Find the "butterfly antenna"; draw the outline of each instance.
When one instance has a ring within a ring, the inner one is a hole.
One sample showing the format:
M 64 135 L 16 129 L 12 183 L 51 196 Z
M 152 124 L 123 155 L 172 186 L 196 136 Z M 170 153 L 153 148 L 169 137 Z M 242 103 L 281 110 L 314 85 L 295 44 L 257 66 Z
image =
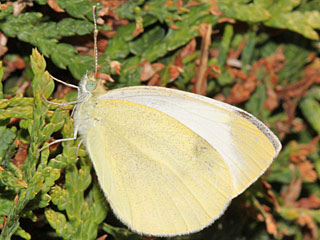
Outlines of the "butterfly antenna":
M 98 62 L 98 57 L 97 42 L 97 38 L 98 32 L 97 25 L 96 8 L 96 6 L 93 6 L 93 12 L 94 28 L 94 50 L 95 66 L 95 78 L 97 74 Z

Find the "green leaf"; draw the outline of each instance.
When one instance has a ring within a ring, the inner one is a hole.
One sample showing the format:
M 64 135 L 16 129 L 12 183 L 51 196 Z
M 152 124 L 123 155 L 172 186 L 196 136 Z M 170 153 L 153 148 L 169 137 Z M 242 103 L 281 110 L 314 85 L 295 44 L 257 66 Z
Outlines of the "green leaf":
M 157 59 L 162 57 L 166 55 L 168 51 L 167 47 L 167 43 L 165 42 L 159 42 L 158 44 L 152 45 L 147 48 L 146 51 L 143 52 L 141 58 L 150 61 L 148 62 L 153 62 Z
M 318 101 L 310 97 L 307 97 L 301 101 L 299 105 L 303 114 L 308 121 L 316 132 L 317 132 L 318 135 L 320 135 L 320 105 Z
M 70 61 L 74 56 L 76 53 L 76 49 L 72 46 L 68 44 L 57 44 L 56 48 L 52 54 L 51 57 L 52 57 L 52 61 L 59 67 L 63 69 L 67 69 L 66 68 L 70 62 Z
M 92 14 L 92 6 L 96 4 L 95 3 L 88 0 L 67 0 L 69 1 L 61 0 L 57 0 L 57 2 L 60 8 L 65 9 L 68 13 L 69 14 L 74 17 L 79 18 L 89 17 L 91 20 Z
M 68 191 L 58 186 L 53 186 L 55 187 L 52 187 L 50 194 L 52 198 L 52 202 L 57 206 L 60 211 L 65 210 L 70 203 L 69 204 L 70 198 L 70 196 Z
M 105 53 L 108 57 L 109 58 L 113 60 L 114 59 L 124 58 L 129 54 L 130 50 L 127 41 L 121 38 L 119 38 L 115 37 L 111 39 Z
M 226 63 L 228 51 L 229 51 L 231 40 L 233 36 L 233 27 L 231 24 L 227 24 L 224 29 L 224 34 L 222 39 L 220 43 L 218 59 L 218 65 L 222 67 Z
M 269 8 L 273 11 L 291 12 L 289 11 L 291 11 L 301 3 L 301 0 L 283 0 L 279 1 L 273 0 L 255 0 L 255 4 L 260 6 L 261 7 L 265 8 Z
M 135 24 L 131 23 L 127 25 L 119 28 L 118 31 L 117 35 L 110 40 L 107 48 L 105 53 L 108 58 L 113 59 L 125 58 L 129 53 L 130 51 L 128 43 L 128 41 L 132 40 L 132 33 L 134 32 L 135 28 Z
M 134 10 L 137 8 L 139 8 L 139 4 L 140 6 L 142 1 L 128 1 L 118 7 L 117 10 L 117 14 L 120 18 L 131 19 L 129 20 L 134 20 L 136 15 Z
M 306 64 L 308 64 L 309 60 L 308 59 L 308 55 L 312 52 L 304 45 L 308 45 L 307 44 L 302 37 L 296 35 L 294 36 L 293 37 L 291 33 L 288 37 L 289 38 L 295 38 L 296 36 L 296 41 L 300 43 L 298 44 L 286 44 L 284 48 L 284 54 L 286 59 L 285 63 L 287 63 L 285 65 L 278 74 L 278 82 L 282 84 L 290 83 L 294 83 L 300 79 L 304 76 L 303 70 Z
M 90 194 L 86 200 L 87 200 L 89 205 L 90 205 L 90 211 L 91 217 L 95 219 L 95 221 L 94 221 L 97 225 L 104 221 L 105 217 L 106 219 L 108 209 L 107 206 L 107 202 L 105 196 L 96 183 L 94 185 L 91 192 L 90 190 Z
M 271 15 L 268 10 L 254 3 L 255 4 L 249 3 L 251 4 L 243 4 L 237 3 L 233 1 L 219 1 L 218 3 L 218 7 L 221 12 L 226 16 L 230 18 L 236 19 L 242 21 L 254 23 L 265 21 L 271 17 Z
M 32 117 L 33 111 L 32 107 L 26 106 L 24 107 L 17 107 L 5 109 L 0 109 L 0 120 L 2 120 L 10 118 L 27 118 L 31 119 Z
M 24 32 L 22 33 L 27 32 L 26 29 L 31 29 L 33 24 L 37 23 L 42 16 L 42 13 L 32 12 L 23 13 L 16 16 L 11 15 L 7 17 L 6 21 L 0 25 L 0 27 L 5 33 L 8 37 L 16 37 L 19 33 Z
M 249 112 L 255 116 L 259 116 L 261 117 L 264 107 L 264 103 L 267 97 L 266 94 L 266 90 L 265 86 L 261 84 L 256 89 L 256 90 L 245 105 L 245 109 Z
M 36 0 L 34 1 L 41 5 L 47 4 L 48 0 Z
M 272 18 L 263 23 L 267 26 L 283 29 L 288 29 L 297 32 L 310 39 L 316 40 L 320 39 L 317 33 L 313 28 L 319 29 L 320 27 L 319 20 L 320 22 L 320 13 L 315 11 L 307 12 L 303 12 L 295 11 L 287 13 L 286 12 L 278 11 L 280 9 L 276 9 L 274 13 L 272 11 Z
M 10 211 L 14 206 L 14 200 L 16 196 L 16 193 L 11 191 L 5 191 L 5 188 L 1 186 L 0 189 L 0 206 L 1 204 L 0 212 L 1 216 L 5 215 L 6 217 L 10 212 Z M 3 217 L 1 217 L 0 220 L 0 224 L 4 223 L 3 222 Z
M 140 73 L 141 67 L 138 66 L 141 60 L 138 56 L 136 56 L 128 59 L 122 63 L 122 67 L 123 69 L 120 76 L 119 82 L 125 86 L 130 86 L 139 85 L 141 84 L 140 77 Z
M 51 209 L 47 209 L 46 208 L 45 213 L 46 218 L 53 229 L 55 229 L 58 235 L 59 236 L 64 238 L 65 239 L 72 239 L 74 236 L 75 238 L 74 233 L 70 224 L 70 223 L 67 222 L 65 215 L 59 212 L 57 212 Z
M 309 98 L 310 98 L 320 101 L 320 87 L 318 86 L 313 86 L 309 91 L 308 89 L 307 96 Z
M 18 189 L 27 188 L 27 186 L 28 186 L 26 182 L 15 177 L 10 171 L 6 170 L 1 170 L 0 173 L 0 185 L 5 186 L 6 186 L 12 189 L 16 189 L 18 192 Z
M 42 191 L 47 193 L 54 184 L 57 179 L 59 179 L 60 175 L 60 169 L 56 169 L 51 167 L 47 167 L 42 170 L 42 173 L 44 177 L 45 181 L 42 187 Z
M 131 232 L 125 228 L 114 227 L 108 224 L 104 223 L 103 226 L 103 230 L 107 232 L 108 234 L 112 235 L 115 239 L 122 240 L 144 240 L 145 238 L 136 234 L 135 234 Z
M 84 55 L 78 55 L 71 59 L 71 62 L 68 67 L 73 76 L 77 79 L 81 79 L 85 74 L 87 72 L 93 72 L 94 68 L 94 59 L 92 56 Z
M 16 129 L 15 127 L 11 128 L 7 128 L 6 125 L 2 125 L 1 123 L 0 128 L 0 162 L 1 164 L 4 157 L 6 152 L 7 152 L 10 145 L 14 140 L 16 137 Z M 0 111 L 1 113 L 1 109 Z
M 217 82 L 222 86 L 229 85 L 235 82 L 235 80 L 230 74 L 228 70 L 229 69 L 223 68 L 221 68 L 221 74 L 218 75 L 218 77 Z
M 139 38 L 136 40 L 129 43 L 130 52 L 136 55 L 140 55 L 147 51 L 147 50 L 150 46 L 157 45 L 160 43 L 163 38 L 165 34 L 165 32 L 161 27 L 157 26 L 156 27 L 144 34 L 143 34 L 141 38 Z
M 3 97 L 3 86 L 2 81 L 4 73 L 4 69 L 2 63 L 2 61 L 0 61 L 0 101 Z
M 31 239 L 31 235 L 25 231 L 25 230 L 20 227 L 19 226 L 15 234 L 15 235 L 19 236 L 24 239 L 28 240 Z
M 243 52 L 241 58 L 242 66 L 242 70 L 246 73 L 248 72 L 248 68 L 250 63 L 251 63 L 252 56 L 254 51 L 256 40 L 256 34 L 254 31 L 250 31 L 246 37 L 246 44 L 243 50 Z
M 6 9 L 2 9 L 0 12 L 0 20 L 4 19 L 11 15 L 12 15 L 13 10 L 13 6 L 11 5 L 9 5 Z
M 64 110 L 60 109 L 56 109 L 53 114 L 51 118 L 49 123 L 44 127 L 41 133 L 43 136 L 44 141 L 47 141 L 53 133 L 58 131 L 61 130 L 65 122 L 65 119 L 70 116 L 68 115 L 69 111 Z

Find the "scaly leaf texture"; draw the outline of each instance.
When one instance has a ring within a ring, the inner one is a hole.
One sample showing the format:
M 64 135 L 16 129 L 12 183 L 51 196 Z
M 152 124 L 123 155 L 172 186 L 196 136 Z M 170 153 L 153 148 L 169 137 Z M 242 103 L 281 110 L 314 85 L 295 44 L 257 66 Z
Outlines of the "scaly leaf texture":
M 18 200 L 14 206 L 11 209 L 7 217 L 7 220 L 2 231 L 1 236 L 4 239 L 9 239 L 17 230 L 19 226 L 19 218 L 24 208 L 29 201 L 32 200 L 41 189 L 43 182 L 43 177 L 41 173 L 36 171 L 36 167 L 39 156 L 39 147 L 41 144 L 43 139 L 39 138 L 41 135 L 41 130 L 45 124 L 45 116 L 48 109 L 46 105 L 43 101 L 42 96 L 50 96 L 53 89 L 53 83 L 50 79 L 48 73 L 44 74 L 45 67 L 45 63 L 43 59 L 37 51 L 34 51 L 32 57 L 32 66 L 35 76 L 33 83 L 34 98 L 33 117 L 33 124 L 30 133 L 30 146 L 25 164 L 24 180 L 29 187 L 21 190 L 18 195 Z
M 92 19 L 92 2 L 87 0 L 82 1 L 57 1 L 60 6 L 65 9 L 71 16 L 82 19 L 81 20 L 69 18 L 64 19 L 57 23 L 53 22 L 45 22 L 42 14 L 37 12 L 21 13 L 17 16 L 12 15 L 12 8 L 11 6 L 4 11 L 0 17 L 0 28 L 8 37 L 16 37 L 22 41 L 30 43 L 35 46 L 47 57 L 51 57 L 53 62 L 60 68 L 65 69 L 68 67 L 72 69 L 71 72 L 74 73 L 76 78 L 80 79 L 84 72 L 83 71 L 79 74 L 72 68 L 76 65 L 82 64 L 82 69 L 87 69 L 90 65 L 93 70 L 93 66 L 92 62 L 89 66 L 87 62 L 83 62 L 83 56 L 78 55 L 74 46 L 64 43 L 59 43 L 59 40 L 64 37 L 68 37 L 76 35 L 83 35 L 90 34 L 93 28 L 93 24 L 87 20 L 84 20 L 85 17 Z M 102 27 L 106 30 L 110 29 L 107 27 Z

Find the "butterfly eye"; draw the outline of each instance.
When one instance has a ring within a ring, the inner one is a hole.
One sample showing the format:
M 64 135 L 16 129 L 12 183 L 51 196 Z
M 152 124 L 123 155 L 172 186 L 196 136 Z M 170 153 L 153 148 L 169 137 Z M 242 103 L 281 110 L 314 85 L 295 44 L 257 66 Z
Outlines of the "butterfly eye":
M 97 85 L 96 81 L 90 80 L 86 83 L 86 89 L 89 91 L 91 91 L 95 89 Z

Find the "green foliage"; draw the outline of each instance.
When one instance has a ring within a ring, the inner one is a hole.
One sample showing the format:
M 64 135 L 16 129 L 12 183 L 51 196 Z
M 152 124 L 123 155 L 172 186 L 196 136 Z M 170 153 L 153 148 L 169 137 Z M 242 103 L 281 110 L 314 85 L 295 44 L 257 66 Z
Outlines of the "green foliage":
M 320 225 L 319 212 L 320 204 L 314 205 L 320 199 L 320 156 L 318 138 L 320 131 L 320 80 L 320 65 L 318 44 L 320 24 L 320 6 L 317 0 L 258 0 L 254 1 L 240 0 L 210 1 L 182 1 L 160 0 L 119 1 L 115 10 L 110 4 L 107 12 L 102 3 L 98 6 L 101 17 L 109 23 L 98 27 L 103 31 L 98 41 L 108 36 L 106 49 L 100 49 L 99 72 L 108 74 L 116 81 L 105 83 L 111 89 L 128 86 L 148 84 L 172 87 L 188 91 L 193 91 L 200 63 L 203 24 L 210 24 L 213 30 L 209 50 L 207 85 L 206 93 L 210 97 L 215 97 L 243 108 L 265 122 L 282 140 L 283 149 L 266 174 L 233 202 L 225 215 L 212 226 L 198 233 L 174 239 L 300 239 L 306 236 L 316 239 L 314 234 Z M 71 82 L 70 75 L 79 80 L 85 72 L 93 69 L 94 62 L 89 50 L 79 53 L 81 49 L 92 47 L 92 7 L 97 1 L 81 0 L 56 0 L 58 7 L 66 13 L 59 13 L 57 8 L 49 6 L 48 0 L 35 0 L 32 5 L 13 16 L 14 9 L 12 5 L 0 5 L 0 28 L 2 33 L 9 38 L 9 54 L 4 54 L 0 67 L 0 207 L 1 239 L 10 239 L 14 235 L 24 239 L 38 238 L 51 239 L 94 239 L 105 234 L 111 239 L 146 239 L 123 227 L 119 227 L 119 222 L 113 218 L 95 177 L 90 160 L 82 146 L 77 157 L 78 139 L 40 150 L 45 144 L 53 139 L 73 137 L 73 121 L 70 117 L 71 106 L 62 107 L 47 103 L 46 99 L 60 97 L 69 90 L 55 84 L 45 69 L 50 69 L 50 74 Z M 146 81 L 141 80 L 146 71 L 146 63 L 151 64 L 154 71 Z M 74 100 L 76 92 L 72 91 L 63 98 L 52 102 L 64 102 Z M 35 225 L 42 225 L 47 230 L 38 229 Z M 119 64 L 122 70 L 116 69 L 113 64 Z M 48 67 L 41 53 L 47 58 Z
M 228 17 L 242 21 L 253 23 L 261 22 L 267 26 L 270 27 L 282 29 L 287 29 L 301 34 L 307 38 L 317 40 L 319 37 L 315 29 L 320 29 L 320 15 L 319 11 L 314 11 L 302 9 L 296 9 L 302 1 L 298 0 L 285 0 L 281 1 L 271 0 L 259 0 L 249 4 L 245 1 L 236 1 L 228 0 L 226 1 L 219 1 L 219 10 Z M 309 1 L 313 3 L 317 1 Z
M 17 38 L 22 41 L 27 42 L 38 48 L 46 57 L 50 57 L 57 66 L 63 69 L 70 68 L 72 72 L 76 73 L 78 71 L 72 71 L 75 65 L 84 69 L 93 68 L 93 64 L 88 65 L 87 62 L 83 62 L 83 56 L 78 56 L 74 46 L 64 43 L 59 43 L 59 40 L 63 38 L 78 35 L 85 35 L 91 33 L 93 28 L 93 24 L 85 18 L 92 19 L 92 10 L 93 2 L 86 0 L 81 1 L 57 1 L 60 7 L 66 11 L 72 16 L 77 18 L 81 18 L 81 20 L 70 18 L 63 19 L 59 22 L 47 22 L 41 12 L 28 12 L 22 13 L 17 16 L 11 15 L 8 14 L 4 20 L 0 23 L 0 28 L 8 37 Z M 80 79 L 82 75 L 74 74 L 76 78 Z M 103 30 L 108 30 L 108 27 L 104 27 Z M 84 74 L 85 70 L 80 72 Z M 46 2 L 41 2 L 39 3 L 43 4 Z M 7 11 L 12 8 L 8 8 Z
M 76 147 L 71 142 L 65 143 L 68 147 L 60 154 L 48 161 L 49 157 L 49 149 L 44 149 L 39 155 L 39 146 L 44 142 L 48 140 L 53 133 L 62 130 L 63 136 L 69 136 L 73 134 L 72 129 L 72 123 L 69 119 L 69 111 L 57 108 L 53 112 L 49 110 L 48 105 L 43 98 L 49 97 L 53 91 L 54 85 L 48 74 L 45 70 L 46 65 L 43 58 L 37 51 L 33 51 L 31 58 L 31 64 L 34 74 L 34 78 L 32 84 L 34 98 L 15 98 L 9 100 L 5 99 L 1 100 L 1 103 L 7 111 L 6 118 L 13 118 L 17 117 L 26 119 L 23 125 L 27 129 L 30 136 L 30 144 L 27 158 L 25 160 L 22 179 L 18 178 L 13 171 L 8 168 L 0 172 L 1 181 L 0 185 L 12 189 L 18 198 L 15 204 L 8 204 L 13 202 L 5 201 L 8 210 L 3 209 L 7 217 L 1 236 L 4 239 L 9 239 L 14 233 L 27 239 L 31 238 L 19 226 L 19 217 L 31 210 L 48 207 L 49 203 L 57 204 L 58 208 L 67 212 L 68 219 L 63 226 L 67 228 L 64 230 L 56 228 L 62 223 L 56 221 L 64 218 L 64 214 L 58 213 L 51 209 L 46 209 L 45 214 L 50 225 L 57 230 L 57 234 L 66 238 L 66 239 L 77 236 L 81 239 L 94 239 L 97 234 L 97 226 L 102 222 L 106 215 L 106 207 L 104 198 L 101 192 L 94 185 L 84 199 L 85 192 L 91 183 L 91 176 L 90 174 L 91 164 L 82 163 L 78 172 L 76 165 Z M 58 186 L 53 187 L 55 183 L 60 177 L 60 173 L 62 168 L 66 168 L 66 178 L 65 185 L 66 189 L 60 189 L 75 198 L 69 198 L 69 202 L 63 202 L 66 206 L 62 209 L 57 199 L 62 195 L 57 196 L 55 190 Z M 16 136 L 16 128 L 6 129 L 4 124 L 1 136 L 3 152 L 7 152 L 11 143 Z M 18 106 L 28 109 L 31 104 L 30 114 L 27 115 L 22 111 L 15 109 Z
M 58 186 L 53 187 L 51 191 L 52 202 L 56 205 L 60 211 L 66 210 L 68 219 L 63 213 L 47 208 L 45 211 L 45 215 L 49 223 L 56 231 L 58 236 L 68 239 L 74 238 L 77 239 L 95 239 L 97 236 L 98 225 L 105 219 L 107 212 L 105 198 L 96 185 L 94 185 L 92 189 L 84 199 L 84 192 L 89 186 L 91 182 L 90 167 L 88 164 L 82 165 L 79 170 L 74 164 L 67 167 L 65 175 L 66 176 L 65 189 Z
M 307 97 L 303 99 L 300 103 L 300 107 L 303 114 L 312 127 L 317 133 L 319 136 L 320 134 L 320 121 L 319 123 L 320 115 L 320 105 L 318 101 L 320 100 L 320 88 L 318 87 L 314 87 L 307 93 Z

